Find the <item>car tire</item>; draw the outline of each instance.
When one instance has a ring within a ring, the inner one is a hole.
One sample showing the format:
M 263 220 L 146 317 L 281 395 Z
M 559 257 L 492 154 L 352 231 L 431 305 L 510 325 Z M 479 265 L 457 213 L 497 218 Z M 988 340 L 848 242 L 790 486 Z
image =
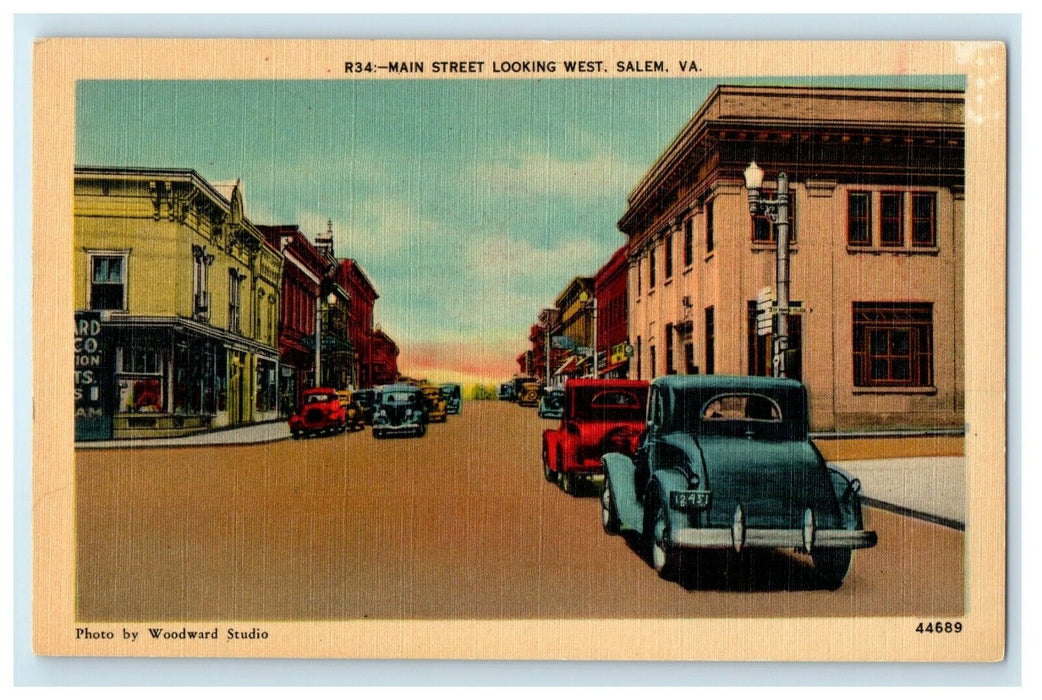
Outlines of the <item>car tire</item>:
M 561 471 L 561 489 L 567 494 L 571 496 L 575 496 L 578 489 L 578 477 L 573 474 L 563 471 Z
M 610 479 L 605 475 L 600 495 L 601 505 L 601 514 L 602 526 L 606 534 L 615 535 L 619 533 L 621 524 Z
M 814 566 L 815 572 L 829 590 L 836 590 L 841 586 L 850 566 L 852 553 L 850 549 L 825 548 L 812 551 L 811 555 Z
M 551 470 L 549 462 L 549 450 L 548 446 L 544 441 L 542 452 L 542 462 L 544 478 L 547 482 L 552 483 L 556 480 L 556 474 Z
M 651 509 L 646 511 L 645 535 L 648 541 L 649 559 L 652 566 L 663 580 L 676 581 L 680 567 L 680 553 L 668 544 L 670 526 L 665 506 L 659 499 L 653 503 Z

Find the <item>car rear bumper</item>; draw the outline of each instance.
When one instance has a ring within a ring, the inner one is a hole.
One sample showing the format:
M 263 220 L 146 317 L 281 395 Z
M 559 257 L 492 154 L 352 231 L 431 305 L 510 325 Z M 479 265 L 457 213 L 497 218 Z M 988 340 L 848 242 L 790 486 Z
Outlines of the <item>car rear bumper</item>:
M 377 430 L 382 433 L 411 433 L 420 431 L 422 428 L 422 424 L 411 424 L 393 425 L 377 423 L 374 426 L 374 430 Z
M 814 531 L 809 538 L 803 529 L 762 529 L 750 528 L 743 531 L 736 528 L 685 528 L 671 532 L 671 544 L 678 547 L 704 549 L 734 549 L 738 551 L 744 548 L 790 548 L 807 553 L 813 549 L 829 549 L 833 548 L 856 549 L 874 547 L 878 541 L 875 531 L 822 529 Z

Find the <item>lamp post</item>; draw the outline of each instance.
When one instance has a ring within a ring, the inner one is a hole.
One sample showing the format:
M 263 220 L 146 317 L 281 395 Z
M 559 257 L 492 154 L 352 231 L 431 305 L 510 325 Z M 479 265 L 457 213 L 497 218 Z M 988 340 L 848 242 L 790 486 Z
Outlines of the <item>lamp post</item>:
M 592 321 L 592 362 L 591 377 L 596 378 L 598 374 L 597 320 L 597 298 L 585 291 L 580 294 L 579 300 L 591 311 Z
M 316 300 L 315 346 L 315 388 L 322 386 L 321 363 L 321 349 L 322 333 L 321 329 L 322 305 L 322 297 L 317 295 Z M 327 298 L 328 305 L 331 306 L 336 302 L 336 294 L 330 293 Z
M 762 197 L 761 190 L 764 173 L 753 160 L 743 173 L 748 194 L 750 215 L 762 213 L 776 226 L 776 300 L 775 304 L 776 330 L 773 363 L 775 377 L 788 377 L 787 359 L 789 346 L 789 237 L 789 184 L 787 175 L 783 172 L 778 173 L 776 199 Z

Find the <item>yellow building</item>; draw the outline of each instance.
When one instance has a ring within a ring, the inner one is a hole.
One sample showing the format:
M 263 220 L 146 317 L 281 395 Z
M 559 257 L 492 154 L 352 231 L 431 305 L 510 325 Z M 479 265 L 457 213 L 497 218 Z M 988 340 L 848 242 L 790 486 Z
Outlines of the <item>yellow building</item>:
M 212 428 L 277 418 L 278 338 L 282 257 L 244 215 L 242 184 L 213 185 L 189 169 L 76 167 L 74 183 L 74 285 L 77 320 L 77 439 L 171 436 Z M 95 354 L 79 357 L 88 335 Z
M 770 312 L 776 285 L 776 230 L 764 215 L 752 216 L 742 171 L 754 160 L 766 174 L 763 195 L 773 197 L 779 172 L 788 174 L 791 229 L 790 280 L 789 373 L 808 385 L 814 429 L 844 431 L 875 428 L 960 429 L 963 425 L 964 381 L 963 273 L 964 255 L 964 94 L 960 91 L 718 86 L 634 189 L 618 227 L 629 237 L 629 336 L 635 350 L 630 376 L 645 379 L 672 373 L 771 374 L 776 330 Z

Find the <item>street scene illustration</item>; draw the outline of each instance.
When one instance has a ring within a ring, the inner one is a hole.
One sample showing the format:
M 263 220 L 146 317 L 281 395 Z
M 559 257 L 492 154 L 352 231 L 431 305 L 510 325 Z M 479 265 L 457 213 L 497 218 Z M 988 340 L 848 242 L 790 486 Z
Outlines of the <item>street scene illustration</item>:
M 931 616 L 949 619 L 965 612 L 964 85 L 959 76 L 817 79 L 702 79 L 230 81 L 81 81 L 77 87 L 72 289 L 75 297 L 76 614 L 83 621 Z

